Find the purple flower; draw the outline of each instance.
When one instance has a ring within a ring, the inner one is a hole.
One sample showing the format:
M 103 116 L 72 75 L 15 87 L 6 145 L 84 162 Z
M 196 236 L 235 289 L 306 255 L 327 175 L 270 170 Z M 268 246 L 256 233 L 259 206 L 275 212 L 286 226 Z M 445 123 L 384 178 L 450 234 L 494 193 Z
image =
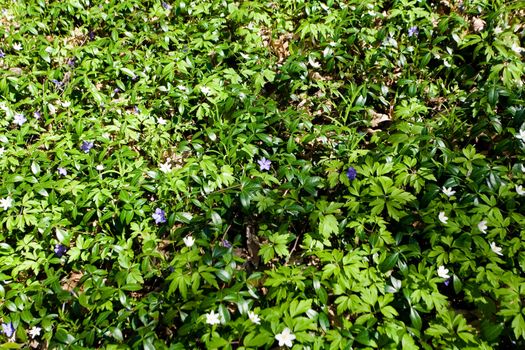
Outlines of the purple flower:
M 68 58 L 67 64 L 72 68 L 74 68 L 76 64 L 76 58 L 70 58 L 69 60 Z
M 171 7 L 168 3 L 164 2 L 162 2 L 162 5 L 164 9 L 169 10 L 171 9 Z
M 115 93 L 119 93 L 120 91 L 120 89 L 118 88 L 116 88 L 112 91 Z
M 232 245 L 228 240 L 224 239 L 221 242 L 221 246 L 225 248 L 231 248 L 232 246 Z
M 67 170 L 65 168 L 59 167 L 57 170 L 59 175 L 64 176 L 68 175 L 67 174 Z
M 67 250 L 65 246 L 61 244 L 56 244 L 54 250 L 55 254 L 60 258 L 61 257 L 65 254 Z
M 10 322 L 8 323 L 2 323 L 2 331 L 8 338 L 12 337 L 15 331 L 15 330 L 12 323 Z
M 266 170 L 270 170 L 271 162 L 271 161 L 263 157 L 263 158 L 258 161 L 257 163 L 259 164 L 260 168 L 261 171 Z
M 14 115 L 14 118 L 13 123 L 18 124 L 16 125 L 22 126 L 27 120 L 22 113 L 18 113 Z
M 152 213 L 152 218 L 154 219 L 156 224 L 163 223 L 165 223 L 166 222 L 165 211 L 159 208 L 158 207 L 153 215 Z
M 5 57 L 5 53 L 1 50 L 0 51 L 0 58 L 4 58 Z
M 444 281 L 445 286 L 448 286 L 450 282 L 450 278 Z
M 88 35 L 91 42 L 92 41 L 95 39 L 95 33 L 92 31 L 90 31 Z
M 417 26 L 413 26 L 408 29 L 408 35 L 409 37 L 416 36 L 419 34 L 418 28 Z
M 87 141 L 83 141 L 83 142 L 80 148 L 82 148 L 80 149 L 86 153 L 88 153 L 90 150 L 94 145 L 94 143 L 92 142 Z
M 40 111 L 35 111 L 33 115 L 35 119 L 39 119 L 41 118 L 41 114 Z
M 352 181 L 356 178 L 357 174 L 355 168 L 351 167 L 349 167 L 346 174 L 349 180 Z

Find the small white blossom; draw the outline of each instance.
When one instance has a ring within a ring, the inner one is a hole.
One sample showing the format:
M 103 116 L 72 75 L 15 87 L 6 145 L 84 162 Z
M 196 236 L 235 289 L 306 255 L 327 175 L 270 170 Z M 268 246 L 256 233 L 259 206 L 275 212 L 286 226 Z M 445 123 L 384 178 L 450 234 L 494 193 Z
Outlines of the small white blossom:
M 480 222 L 479 222 L 477 226 L 480 231 L 485 234 L 488 227 L 487 226 L 487 222 L 488 221 L 484 220 Z
M 182 91 L 186 92 L 188 91 L 187 87 L 182 85 L 178 85 L 177 88 Z
M 498 25 L 495 29 L 494 27 L 494 34 L 498 35 L 502 33 L 503 31 L 504 30 L 500 27 Z
M 445 212 L 440 212 L 438 218 L 443 224 L 447 224 L 448 220 L 448 218 L 445 214 Z
M 33 339 L 38 336 L 40 335 L 41 329 L 40 327 L 33 326 L 28 332 L 28 333 L 31 337 Z
M 525 195 L 525 189 L 524 191 L 522 185 L 516 185 L 515 189 L 516 189 L 517 194 L 521 196 Z
M 310 57 L 308 61 L 311 67 L 315 69 L 320 68 L 321 66 L 321 64 L 315 60 L 315 58 Z
M 327 46 L 323 51 L 323 57 L 325 57 L 329 56 L 333 54 L 333 50 L 329 47 Z
M 3 199 L 0 199 L 0 207 L 3 207 L 4 211 L 10 208 L 11 207 L 13 202 L 11 197 L 7 197 Z
M 214 314 L 216 313 L 212 310 L 211 312 L 206 314 L 206 323 L 212 325 L 216 324 L 220 324 L 219 314 Z
M 14 50 L 19 51 L 23 49 L 22 45 L 19 43 L 14 43 L 12 46 Z
M 96 166 L 96 170 L 100 171 L 104 170 L 104 166 L 101 164 L 100 164 Z
M 192 236 L 188 236 L 184 238 L 183 239 L 183 240 L 186 246 L 188 247 L 192 247 L 194 245 L 195 241 L 193 237 Z
M 160 171 L 164 172 L 162 173 L 167 173 L 171 171 L 171 165 L 169 160 L 167 160 L 164 164 L 160 164 L 159 167 Z
M 71 105 L 71 102 L 70 101 L 66 101 L 61 103 L 62 107 L 67 108 Z
M 14 116 L 14 118 L 13 123 L 18 124 L 16 125 L 22 126 L 27 120 L 23 114 L 21 113 L 16 113 Z
M 456 192 L 457 191 L 452 190 L 452 188 L 443 187 L 442 189 L 443 193 L 449 197 L 453 196 Z
M 279 346 L 287 345 L 286 346 L 288 347 L 292 347 L 293 345 L 292 341 L 296 339 L 296 335 L 292 334 L 289 328 L 285 328 L 280 334 L 275 335 L 275 339 L 279 342 Z
M 211 89 L 205 86 L 201 86 L 200 89 L 203 94 L 207 96 L 209 96 L 211 93 Z
M 53 104 L 49 103 L 48 104 L 49 113 L 52 115 L 54 115 L 56 112 L 56 108 Z
M 449 270 L 447 269 L 443 266 L 439 266 L 437 272 L 438 276 L 445 279 L 451 278 L 449 274 L 448 276 Z
M 503 248 L 496 246 L 495 242 L 491 242 L 490 247 L 492 251 L 496 254 L 501 256 L 503 255 L 502 253 L 502 249 Z
M 515 52 L 515 53 L 519 55 L 520 54 L 523 52 L 525 52 L 525 49 L 519 46 L 515 43 L 514 43 L 511 48 L 511 50 Z
M 260 323 L 260 319 L 258 315 L 252 311 L 249 311 L 248 314 L 248 316 L 251 322 L 252 322 L 259 325 Z
M 525 129 L 521 129 L 523 130 L 520 130 L 518 134 L 515 135 L 515 137 L 523 142 L 525 142 Z
M 158 118 L 157 119 L 157 123 L 160 125 L 166 125 L 167 121 L 161 117 L 160 117 Z

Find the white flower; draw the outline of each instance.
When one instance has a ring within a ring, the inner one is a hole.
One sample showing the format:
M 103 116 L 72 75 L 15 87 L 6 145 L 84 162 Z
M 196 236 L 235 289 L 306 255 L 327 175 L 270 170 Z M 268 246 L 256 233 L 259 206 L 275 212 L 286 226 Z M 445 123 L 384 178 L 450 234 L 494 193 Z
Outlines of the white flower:
M 14 118 L 13 123 L 18 124 L 16 125 L 22 126 L 27 120 L 22 113 L 16 113 L 14 116 Z
M 285 345 L 288 347 L 292 347 L 292 341 L 296 339 L 295 335 L 291 333 L 289 328 L 285 328 L 282 332 L 282 333 L 275 335 L 275 339 L 279 342 L 279 346 L 281 346 Z
M 186 246 L 188 247 L 192 247 L 194 245 L 195 241 L 193 237 L 192 236 L 188 236 L 184 238 L 183 239 L 183 240 Z
M 206 323 L 211 324 L 209 325 L 220 324 L 219 314 L 215 314 L 214 311 L 210 311 L 212 312 L 206 314 Z
M 35 337 L 40 335 L 41 329 L 40 327 L 33 326 L 28 332 L 29 335 L 34 339 Z
M 312 68 L 317 69 L 315 68 L 320 68 L 321 66 L 321 64 L 315 60 L 315 58 L 310 57 L 308 61 Z
M 521 196 L 525 195 L 525 189 L 524 191 L 522 185 L 516 185 L 515 187 L 517 194 Z
M 211 91 L 211 89 L 205 86 L 201 86 L 200 89 L 203 94 L 207 96 L 210 95 Z
M 525 142 L 525 129 L 521 130 L 520 130 L 518 134 L 515 135 L 515 137 L 523 142 Z
M 497 246 L 496 245 L 494 242 L 491 242 L 490 247 L 493 252 L 498 255 L 502 256 L 504 254 L 500 253 L 502 252 L 502 248 Z
M 440 212 L 438 218 L 443 224 L 446 224 L 448 220 L 448 218 L 445 214 L 445 212 Z
M 449 270 L 447 269 L 443 266 L 439 266 L 437 272 L 438 276 L 442 278 L 447 279 L 451 277 L 448 274 Z
M 513 51 L 518 54 L 521 54 L 521 52 L 525 52 L 525 49 L 519 46 L 515 43 L 514 42 L 511 48 L 512 50 Z
M 498 25 L 495 29 L 494 27 L 494 34 L 496 34 L 497 35 L 502 33 L 503 31 L 504 30 L 500 27 Z
M 14 43 L 12 46 L 14 50 L 18 51 L 22 50 L 23 47 L 22 46 L 20 43 Z
M 259 325 L 260 323 L 260 319 L 258 315 L 252 311 L 249 311 L 248 314 L 248 316 L 251 322 L 252 322 Z
M 182 91 L 187 92 L 188 90 L 186 86 L 182 85 L 178 85 L 177 88 Z
M 157 119 L 157 123 L 160 125 L 166 125 L 167 121 L 161 117 L 160 117 L 158 118 Z
M 169 159 L 163 164 L 160 164 L 159 167 L 160 171 L 164 172 L 162 173 L 167 173 L 171 171 L 171 165 Z
M 480 231 L 485 234 L 488 227 L 487 226 L 487 222 L 488 221 L 484 220 L 480 222 L 479 222 L 477 226 Z
M 12 202 L 13 202 L 11 197 L 6 197 L 8 198 L 0 199 L 0 207 L 3 207 L 4 209 L 4 211 L 11 207 L 12 207 Z
M 62 102 L 61 104 L 64 108 L 68 108 L 71 104 L 71 102 L 69 101 L 64 101 L 66 102 Z
M 101 164 L 100 164 L 96 166 L 96 170 L 100 171 L 104 170 L 104 166 Z
M 329 47 L 327 46 L 323 51 L 323 57 L 326 57 L 333 54 L 333 50 Z
M 53 104 L 49 103 L 48 104 L 48 108 L 51 115 L 54 115 L 56 112 L 56 108 Z
M 452 190 L 452 188 L 443 187 L 442 189 L 443 193 L 449 197 L 453 196 L 456 192 L 457 191 Z

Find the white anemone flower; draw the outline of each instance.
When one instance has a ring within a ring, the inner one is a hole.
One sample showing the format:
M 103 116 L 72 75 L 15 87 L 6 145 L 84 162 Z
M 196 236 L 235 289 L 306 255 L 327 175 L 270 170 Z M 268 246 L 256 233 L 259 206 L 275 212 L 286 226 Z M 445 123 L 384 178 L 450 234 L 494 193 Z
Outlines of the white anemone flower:
M 279 346 L 283 346 L 286 345 L 286 346 L 291 348 L 293 345 L 293 339 L 294 341 L 297 337 L 293 334 L 292 334 L 289 328 L 285 328 L 280 334 L 275 335 L 275 339 L 279 342 Z
M 258 325 L 260 324 L 260 318 L 255 312 L 251 311 L 249 311 L 248 314 L 248 316 L 251 322 Z
M 188 247 L 192 247 L 194 245 L 195 241 L 193 237 L 192 236 L 188 236 L 184 238 L 183 239 L 183 240 L 186 246 Z
M 456 192 L 457 191 L 452 190 L 452 188 L 443 187 L 442 189 L 443 193 L 449 197 L 453 196 Z
M 212 325 L 216 324 L 220 324 L 220 321 L 219 314 L 217 314 L 212 310 L 211 312 L 206 314 L 206 323 Z
M 488 227 L 487 226 L 487 221 L 485 220 L 481 220 L 483 221 L 479 222 L 477 226 L 480 231 L 485 234 Z
M 503 255 L 502 253 L 502 249 L 503 248 L 496 246 L 495 242 L 491 242 L 490 247 L 492 251 L 496 254 L 501 256 Z
M 443 266 L 439 266 L 437 272 L 438 276 L 442 278 L 446 279 L 450 278 L 449 272 L 450 271 Z
M 448 218 L 445 214 L 445 212 L 440 212 L 438 218 L 443 224 L 447 224 L 448 220 Z

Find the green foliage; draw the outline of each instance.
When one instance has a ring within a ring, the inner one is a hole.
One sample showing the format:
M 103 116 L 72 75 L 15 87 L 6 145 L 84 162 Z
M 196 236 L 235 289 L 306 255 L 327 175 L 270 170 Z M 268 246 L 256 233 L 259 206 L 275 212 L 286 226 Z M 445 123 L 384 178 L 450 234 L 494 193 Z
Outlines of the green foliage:
M 5 3 L 0 18 L 0 315 L 2 348 L 40 348 L 177 349 L 200 348 L 244 349 L 290 347 L 297 349 L 496 349 L 525 347 L 525 215 L 525 142 L 523 10 L 518 1 L 261 1 L 54 1 L 29 0 Z

